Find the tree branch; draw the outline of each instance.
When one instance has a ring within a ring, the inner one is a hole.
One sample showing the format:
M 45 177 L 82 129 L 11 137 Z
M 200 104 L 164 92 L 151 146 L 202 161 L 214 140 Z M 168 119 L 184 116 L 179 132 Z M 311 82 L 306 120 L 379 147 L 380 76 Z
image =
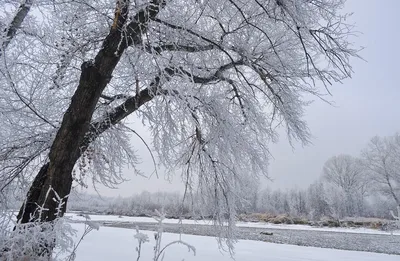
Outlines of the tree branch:
M 5 40 L 1 43 L 0 50 L 0 57 L 1 57 L 7 48 L 11 41 L 15 36 L 17 32 L 17 31 L 21 26 L 29 11 L 34 1 L 35 0 L 23 0 L 19 6 L 15 15 L 9 26 L 4 29 L 3 34 L 5 36 Z

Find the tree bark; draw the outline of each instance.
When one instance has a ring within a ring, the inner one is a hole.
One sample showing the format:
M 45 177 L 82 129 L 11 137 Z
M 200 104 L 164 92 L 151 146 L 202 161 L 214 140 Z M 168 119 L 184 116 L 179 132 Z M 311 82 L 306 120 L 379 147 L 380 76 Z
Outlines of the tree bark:
M 79 156 L 83 154 L 90 144 L 105 131 L 122 120 L 135 111 L 144 104 L 152 100 L 154 94 L 147 89 L 145 89 L 135 96 L 128 99 L 122 104 L 114 109 L 115 110 L 102 121 L 94 122 L 90 124 L 90 128 L 80 145 Z M 25 201 L 21 207 L 17 218 L 20 223 L 29 223 L 32 219 L 31 214 L 36 212 L 38 200 L 46 181 L 49 163 L 45 163 L 40 170 L 33 182 L 28 193 Z M 62 213 L 65 213 L 66 205 L 63 206 Z
M 27 199 L 21 207 L 18 216 L 18 222 L 22 224 L 33 222 L 46 222 L 51 225 L 56 218 L 64 215 L 67 205 L 68 196 L 71 190 L 73 180 L 72 171 L 76 162 L 89 145 L 103 132 L 113 125 L 117 123 L 145 103 L 151 100 L 153 96 L 148 89 L 138 92 L 136 96 L 126 100 L 125 107 L 118 106 L 106 119 L 90 124 L 97 103 L 103 91 L 111 79 L 113 72 L 119 61 L 121 56 L 128 46 L 132 44 L 141 44 L 141 38 L 146 29 L 148 22 L 157 15 L 159 11 L 165 4 L 165 0 L 153 0 L 127 22 L 129 6 L 129 0 L 118 0 L 115 15 L 115 19 L 109 33 L 105 39 L 102 46 L 93 61 L 84 62 L 81 67 L 81 74 L 78 86 L 64 115 L 60 126 L 49 152 L 48 163 L 42 166 L 38 174 L 35 178 L 27 195 Z M 43 238 L 41 246 L 34 250 L 37 256 L 51 256 L 55 238 Z M 60 210 L 60 203 L 54 200 L 56 193 L 62 202 Z
M 113 71 L 121 56 L 115 54 L 118 50 L 118 45 L 121 39 L 121 33 L 113 29 L 106 39 L 103 48 L 97 56 L 94 63 L 88 62 L 83 63 L 82 67 L 82 71 L 78 88 L 72 98 L 71 103 L 67 111 L 64 115 L 61 126 L 51 147 L 49 155 L 49 161 L 41 192 L 36 202 L 39 205 L 49 210 L 41 215 L 42 221 L 50 221 L 56 219 L 57 203 L 52 199 L 54 196 L 52 190 L 48 195 L 48 189 L 53 189 L 62 198 L 68 195 L 70 191 L 72 183 L 72 177 L 71 173 L 76 162 L 80 155 L 80 145 L 86 133 L 89 129 L 89 124 L 101 93 L 109 82 Z
M 67 196 L 71 189 L 73 179 L 71 174 L 74 166 L 80 155 L 80 146 L 85 135 L 89 129 L 89 124 L 97 103 L 102 92 L 110 80 L 113 72 L 124 50 L 120 48 L 120 43 L 123 39 L 120 27 L 116 27 L 111 28 L 110 32 L 104 41 L 102 48 L 95 57 L 94 62 L 84 62 L 81 67 L 81 74 L 79 84 L 73 96 L 69 107 L 64 115 L 61 125 L 58 131 L 49 153 L 49 161 L 40 171 L 28 194 L 28 198 L 26 204 L 21 209 L 19 217 L 21 222 L 25 223 L 30 221 L 28 217 L 39 218 L 38 213 L 33 205 L 40 206 L 47 210 L 41 213 L 40 217 L 40 221 L 51 221 L 57 218 L 57 211 L 58 203 L 53 200 L 55 191 L 63 200 L 64 204 L 61 214 L 66 210 Z M 124 25 L 128 12 L 128 3 L 118 16 L 118 25 Z
M 20 210 L 16 219 L 22 223 L 27 223 L 32 220 L 30 214 L 35 212 L 36 208 L 37 208 L 36 203 L 38 200 L 40 195 L 41 189 L 44 185 L 46 179 L 47 171 L 49 165 L 47 162 L 46 164 L 42 166 L 39 172 L 35 178 L 28 192 L 27 197 Z
M 65 113 L 60 127 L 50 149 L 49 156 L 49 162 L 42 167 L 35 179 L 28 193 L 26 202 L 22 205 L 17 220 L 22 223 L 30 222 L 32 218 L 44 222 L 50 222 L 57 218 L 57 215 L 64 215 L 66 208 L 67 200 L 72 184 L 72 171 L 76 162 L 91 142 L 112 125 L 117 123 L 134 111 L 141 105 L 151 100 L 150 90 L 144 90 L 125 102 L 126 108 L 119 106 L 106 120 L 89 124 L 101 94 L 111 79 L 114 70 L 126 48 L 131 44 L 141 44 L 141 35 L 146 32 L 146 27 L 150 19 L 154 18 L 165 4 L 165 0 L 152 0 L 149 5 L 137 13 L 129 24 L 126 23 L 129 9 L 129 0 L 119 0 L 117 4 L 114 23 L 100 50 L 92 62 L 84 62 L 81 67 L 81 75 L 78 86 L 71 100 L 70 106 Z M 64 204 L 60 213 L 56 208 L 60 205 L 53 200 L 56 192 Z M 39 215 L 38 206 L 46 210 Z

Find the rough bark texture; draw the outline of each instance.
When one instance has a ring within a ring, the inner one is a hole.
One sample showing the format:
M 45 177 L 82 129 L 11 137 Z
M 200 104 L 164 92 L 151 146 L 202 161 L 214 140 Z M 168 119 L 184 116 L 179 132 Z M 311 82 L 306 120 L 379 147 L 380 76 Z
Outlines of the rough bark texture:
M 95 57 L 94 61 L 82 63 L 82 70 L 79 84 L 73 96 L 69 107 L 64 115 L 60 128 L 50 149 L 49 156 L 49 163 L 43 166 L 34 181 L 28 193 L 26 203 L 21 208 L 18 219 L 22 224 L 30 221 L 32 216 L 38 219 L 37 207 L 38 205 L 47 209 L 40 217 L 40 221 L 47 222 L 54 220 L 57 216 L 57 209 L 58 203 L 53 200 L 55 191 L 63 200 L 64 204 L 61 212 L 62 216 L 66 210 L 67 196 L 70 192 L 72 184 L 72 172 L 74 165 L 88 145 L 104 131 L 124 118 L 153 97 L 147 89 L 142 91 L 125 102 L 124 106 L 117 107 L 112 114 L 108 115 L 107 120 L 89 124 L 101 94 L 111 79 L 112 74 L 124 51 L 130 44 L 141 44 L 141 35 L 145 32 L 148 21 L 156 16 L 165 3 L 163 0 L 154 0 L 146 7 L 135 15 L 130 23 L 126 23 L 128 14 L 129 0 L 118 1 L 115 20 L 109 34 L 104 41 L 102 48 Z
M 80 145 L 86 133 L 89 129 L 89 124 L 96 105 L 101 94 L 111 78 L 111 74 L 119 60 L 120 56 L 115 54 L 118 48 L 118 44 L 121 39 L 121 33 L 116 30 L 112 30 L 106 39 L 104 44 L 104 48 L 97 55 L 94 63 L 86 62 L 82 65 L 82 71 L 79 85 L 71 100 L 71 103 L 67 111 L 64 115 L 62 123 L 50 150 L 49 157 L 49 164 L 44 182 L 37 203 L 49 210 L 42 214 L 42 221 L 50 221 L 55 218 L 57 203 L 52 198 L 54 197 L 53 192 L 47 193 L 50 188 L 56 191 L 62 199 L 69 194 L 72 183 L 72 178 L 71 173 L 74 166 L 80 155 Z
M 130 98 L 124 103 L 115 109 L 112 114 L 108 115 L 107 120 L 92 123 L 89 130 L 80 145 L 79 156 L 86 150 L 91 143 L 105 131 L 112 126 L 118 123 L 139 108 L 139 107 L 148 102 L 154 97 L 147 88 L 135 96 Z M 49 163 L 45 163 L 40 170 L 33 182 L 27 195 L 27 197 L 18 214 L 17 219 L 22 223 L 28 223 L 32 219 L 31 215 L 37 208 L 36 202 L 37 203 L 43 187 L 44 187 L 47 175 L 47 170 L 49 166 Z M 62 211 L 64 214 L 66 205 Z
M 42 171 L 43 177 L 40 177 L 34 181 L 42 185 L 31 188 L 29 197 L 37 204 L 47 209 L 41 216 L 41 221 L 51 221 L 56 218 L 57 202 L 51 199 L 55 196 L 53 190 L 48 194 L 49 189 L 53 189 L 62 198 L 66 197 L 70 191 L 73 179 L 71 173 L 74 166 L 80 155 L 80 145 L 86 133 L 89 129 L 89 124 L 100 95 L 110 80 L 112 73 L 120 58 L 122 51 L 118 50 L 121 39 L 121 32 L 116 28 L 112 28 L 109 34 L 103 43 L 103 47 L 99 52 L 93 62 L 84 62 L 81 67 L 82 70 L 79 84 L 73 96 L 69 107 L 64 115 L 60 128 L 50 149 L 48 166 L 46 170 Z M 37 214 L 30 209 L 25 208 L 19 212 L 24 213 L 22 223 L 29 222 L 27 215 L 34 215 L 37 219 Z M 122 20 L 128 13 L 118 16 Z M 65 203 L 64 210 L 66 206 L 66 198 Z
M 38 201 L 40 194 L 42 186 L 43 186 L 46 179 L 47 170 L 49 165 L 47 162 L 45 165 L 43 165 L 33 182 L 27 195 L 27 197 L 20 210 L 18 214 L 17 219 L 22 222 L 20 223 L 25 223 L 30 222 L 31 218 L 30 214 L 35 212 L 36 206 L 36 202 Z

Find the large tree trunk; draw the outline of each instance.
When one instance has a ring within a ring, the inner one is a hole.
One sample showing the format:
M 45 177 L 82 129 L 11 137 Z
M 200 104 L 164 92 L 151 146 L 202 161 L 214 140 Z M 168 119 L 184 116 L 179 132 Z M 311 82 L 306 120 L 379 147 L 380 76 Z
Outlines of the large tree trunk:
M 29 190 L 26 202 L 21 208 L 18 218 L 21 223 L 25 223 L 30 221 L 32 217 L 39 218 L 36 206 L 40 206 L 47 210 L 41 213 L 40 221 L 53 221 L 56 217 L 58 203 L 53 200 L 55 191 L 63 200 L 64 204 L 62 214 L 65 210 L 67 201 L 66 197 L 70 192 L 72 184 L 72 171 L 75 164 L 81 154 L 80 147 L 85 136 L 89 129 L 89 124 L 97 103 L 102 92 L 110 80 L 113 72 L 124 50 L 120 45 L 123 35 L 120 30 L 121 26 L 125 24 L 129 4 L 128 3 L 119 11 L 116 23 L 111 29 L 109 34 L 104 41 L 102 49 L 98 53 L 93 62 L 84 62 L 81 67 L 82 71 L 78 87 L 73 96 L 69 107 L 64 115 L 61 125 L 58 131 L 49 153 L 49 162 L 42 167 Z
M 144 89 L 135 96 L 128 99 L 122 104 L 114 109 L 114 111 L 108 115 L 107 119 L 100 121 L 91 123 L 89 130 L 81 143 L 79 152 L 80 154 L 84 153 L 90 144 L 105 131 L 122 120 L 135 111 L 144 104 L 152 100 L 155 94 L 148 89 Z M 27 197 L 21 208 L 17 217 L 18 221 L 22 223 L 29 223 L 32 219 L 31 214 L 37 210 L 37 205 L 39 197 L 43 190 L 47 176 L 47 171 L 50 163 L 45 163 L 41 168 L 34 180 L 27 195 Z M 66 203 L 61 211 L 64 213 L 66 209 Z M 65 198 L 65 203 L 68 201 Z
M 22 223 L 27 223 L 32 220 L 31 219 L 31 213 L 34 213 L 37 207 L 36 204 L 38 201 L 41 191 L 41 189 L 44 185 L 46 179 L 47 171 L 49 165 L 47 162 L 46 164 L 42 166 L 39 172 L 35 178 L 30 188 L 25 201 L 20 209 L 20 210 L 17 217 L 18 221 Z
M 82 66 L 82 71 L 78 88 L 72 98 L 71 103 L 67 111 L 64 115 L 62 123 L 50 150 L 49 157 L 49 163 L 44 166 L 39 173 L 38 186 L 32 187 L 30 194 L 35 203 L 48 211 L 41 213 L 41 221 L 53 221 L 56 217 L 58 203 L 53 200 L 54 195 L 54 191 L 62 198 L 66 197 L 70 192 L 72 183 L 72 177 L 71 173 L 76 162 L 80 156 L 80 147 L 85 135 L 89 129 L 89 124 L 96 105 L 101 94 L 111 78 L 111 75 L 120 58 L 120 53 L 118 50 L 118 45 L 121 40 L 121 33 L 116 30 L 112 30 L 105 40 L 104 47 L 97 55 L 94 63 L 85 62 Z M 26 218 L 28 214 L 33 214 L 36 218 L 38 213 L 26 213 L 30 212 L 27 208 L 23 211 Z M 24 218 L 23 222 L 30 221 Z M 40 188 L 40 194 L 37 192 Z M 27 205 L 32 202 L 27 202 Z
M 44 222 L 54 220 L 59 214 L 63 215 L 66 209 L 67 197 L 70 192 L 72 184 L 72 171 L 76 162 L 82 153 L 93 140 L 112 125 L 117 123 L 135 110 L 141 105 L 151 100 L 152 96 L 147 88 L 126 101 L 124 105 L 118 107 L 109 116 L 107 120 L 89 124 L 101 94 L 111 79 L 114 70 L 126 48 L 131 44 L 141 45 L 141 35 L 146 31 L 146 27 L 151 18 L 154 18 L 165 4 L 165 0 L 153 0 L 144 8 L 135 15 L 130 22 L 126 24 L 129 6 L 129 0 L 118 0 L 115 15 L 115 21 L 103 43 L 102 47 L 96 56 L 93 62 L 84 62 L 81 67 L 82 71 L 78 87 L 73 96 L 69 107 L 64 115 L 60 128 L 50 149 L 49 156 L 49 162 L 42 167 L 29 190 L 26 201 L 21 208 L 18 219 L 21 223 L 28 223 L 32 217 Z M 56 208 L 60 205 L 53 200 L 55 192 L 63 200 L 64 204 L 60 213 Z M 43 207 L 46 211 L 38 215 L 37 206 Z
M 60 127 L 50 149 L 48 163 L 42 166 L 29 191 L 27 197 L 18 214 L 18 221 L 23 224 L 33 222 L 47 222 L 51 223 L 58 217 L 63 216 L 66 210 L 68 196 L 71 190 L 73 180 L 72 171 L 76 162 L 92 141 L 111 126 L 117 123 L 145 103 L 151 100 L 154 95 L 147 89 L 143 90 L 125 101 L 125 103 L 117 107 L 106 119 L 91 123 L 92 116 L 101 94 L 111 79 L 114 70 L 126 48 L 132 44 L 141 44 L 141 35 L 146 31 L 146 27 L 151 18 L 154 18 L 165 4 L 165 0 L 153 0 L 133 17 L 131 21 L 127 23 L 129 0 L 118 0 L 115 15 L 115 19 L 108 35 L 105 39 L 101 49 L 96 56 L 93 62 L 84 62 L 81 67 L 81 75 L 77 89 L 71 99 L 70 105 L 65 113 Z M 45 238 L 39 249 L 34 250 L 38 256 L 50 256 L 54 243 L 53 239 Z M 55 201 L 55 192 L 62 200 L 61 210 L 60 203 Z
M 49 156 L 49 162 L 44 165 L 40 170 L 29 191 L 25 202 L 21 208 L 18 217 L 18 221 L 23 224 L 33 221 L 40 222 L 52 222 L 58 217 L 63 215 L 66 211 L 67 197 L 70 193 L 73 179 L 71 174 L 75 164 L 81 154 L 81 146 L 84 140 L 86 134 L 89 130 L 89 125 L 97 103 L 102 92 L 110 80 L 113 72 L 126 46 L 121 49 L 121 43 L 124 39 L 120 29 L 125 24 L 128 13 L 129 2 L 122 1 L 125 5 L 118 1 L 116 20 L 108 35 L 104 41 L 102 48 L 96 56 L 93 62 L 84 62 L 81 67 L 81 74 L 78 87 L 71 99 L 70 105 L 65 113 L 60 127 L 50 149 Z M 51 255 L 55 239 L 45 236 L 42 243 L 34 249 L 37 256 L 47 256 Z M 56 192 L 58 197 L 60 197 L 63 205 L 54 200 Z
M 149 5 L 137 13 L 128 24 L 126 24 L 129 6 L 129 0 L 118 0 L 115 15 L 115 19 L 109 34 L 105 39 L 102 47 L 96 56 L 93 62 L 84 62 L 81 67 L 82 71 L 78 87 L 73 96 L 69 107 L 64 115 L 60 128 L 50 149 L 49 156 L 49 162 L 42 166 L 29 191 L 26 200 L 22 206 L 18 215 L 18 222 L 27 223 L 33 220 L 44 222 L 51 222 L 59 216 L 64 214 L 66 209 L 67 197 L 70 192 L 72 184 L 72 171 L 76 162 L 92 141 L 111 126 L 117 123 L 148 101 L 153 97 L 148 89 L 144 90 L 127 100 L 123 105 L 119 106 L 109 115 L 108 119 L 90 124 L 91 119 L 101 94 L 111 78 L 114 70 L 126 48 L 131 44 L 141 44 L 141 36 L 146 30 L 147 23 L 158 14 L 159 10 L 165 5 L 165 0 L 152 0 Z M 57 209 L 60 203 L 53 201 L 56 192 L 63 201 L 62 209 Z M 45 209 L 39 215 L 38 208 Z M 127 31 L 122 32 L 122 28 Z

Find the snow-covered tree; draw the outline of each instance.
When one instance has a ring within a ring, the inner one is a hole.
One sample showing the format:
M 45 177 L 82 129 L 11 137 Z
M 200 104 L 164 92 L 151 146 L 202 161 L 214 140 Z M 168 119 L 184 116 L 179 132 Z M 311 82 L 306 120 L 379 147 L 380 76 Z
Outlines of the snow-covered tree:
M 392 211 L 390 211 L 390 212 L 392 216 L 395 221 L 397 229 L 398 228 L 400 228 L 400 206 L 397 206 L 396 212 Z
M 353 27 L 346 23 L 347 14 L 341 13 L 345 0 L 276 0 L 272 1 L 254 0 L 249 1 L 229 0 L 152 0 L 80 1 L 42 0 L 33 5 L 13 35 L 4 34 L 1 40 L 3 44 L 0 68 L 0 163 L 1 191 L 13 182 L 28 181 L 34 178 L 18 217 L 19 222 L 26 223 L 35 218 L 46 222 L 55 219 L 56 205 L 52 199 L 54 191 L 66 202 L 74 180 L 84 186 L 89 179 L 112 186 L 122 179 L 121 170 L 127 163 L 136 168 L 138 162 L 134 149 L 129 143 L 130 135 L 136 132 L 123 123 L 129 115 L 136 115 L 135 125 L 145 124 L 151 131 L 151 140 L 162 164 L 171 172 L 180 170 L 187 186 L 199 185 L 201 194 L 212 200 L 214 219 L 219 222 L 228 221 L 232 226 L 239 186 L 253 176 L 266 175 L 269 157 L 268 144 L 277 140 L 277 126 L 285 126 L 288 139 L 308 143 L 310 136 L 307 126 L 302 118 L 304 109 L 310 102 L 304 98 L 308 93 L 321 98 L 328 92 L 325 87 L 349 77 L 352 69 L 348 60 L 358 52 L 350 44 L 349 38 L 353 33 Z M 10 0 L 11 5 L 2 1 L 2 25 L 11 25 L 20 4 Z M 37 205 L 49 210 L 37 216 Z
M 400 134 L 396 133 L 395 135 L 387 137 L 376 137 L 372 138 L 367 147 L 362 153 L 364 161 L 364 164 L 369 172 L 369 175 L 378 191 L 391 198 L 395 202 L 397 206 L 400 206 Z
M 308 201 L 310 212 L 309 214 L 312 220 L 317 220 L 322 217 L 326 216 L 330 216 L 332 211 L 329 205 L 328 200 L 324 186 L 322 182 L 315 182 L 309 186 L 308 191 Z
M 296 189 L 292 189 L 289 193 L 289 202 L 291 211 L 291 215 L 299 217 L 300 216 L 304 217 L 308 215 L 307 203 L 307 199 L 306 192 L 302 190 Z
M 343 193 L 345 199 L 344 199 L 345 215 L 353 216 L 356 214 L 361 214 L 363 203 L 367 194 L 367 189 L 370 182 L 366 174 L 366 170 L 362 167 L 361 161 L 349 155 L 344 155 L 342 154 L 331 158 L 326 162 L 323 168 L 323 179 L 331 185 L 337 187 L 330 190 L 333 194 L 332 197 L 339 198 L 335 195 L 339 193 Z
M 237 184 L 236 186 L 238 190 L 238 195 L 241 199 L 241 200 L 237 202 L 237 206 L 238 212 L 245 213 L 257 212 L 258 204 L 260 193 L 260 181 L 261 180 L 256 177 L 252 177 L 251 175 L 246 179 L 244 179 L 245 183 Z
M 351 200 L 349 203 L 349 197 L 344 193 L 343 189 L 337 186 L 331 184 L 327 186 L 326 186 L 325 190 L 326 196 L 326 201 L 328 204 L 330 212 L 330 217 L 331 215 L 334 219 L 339 220 L 344 217 L 349 216 L 353 216 L 355 212 L 353 208 L 352 210 L 353 203 Z

